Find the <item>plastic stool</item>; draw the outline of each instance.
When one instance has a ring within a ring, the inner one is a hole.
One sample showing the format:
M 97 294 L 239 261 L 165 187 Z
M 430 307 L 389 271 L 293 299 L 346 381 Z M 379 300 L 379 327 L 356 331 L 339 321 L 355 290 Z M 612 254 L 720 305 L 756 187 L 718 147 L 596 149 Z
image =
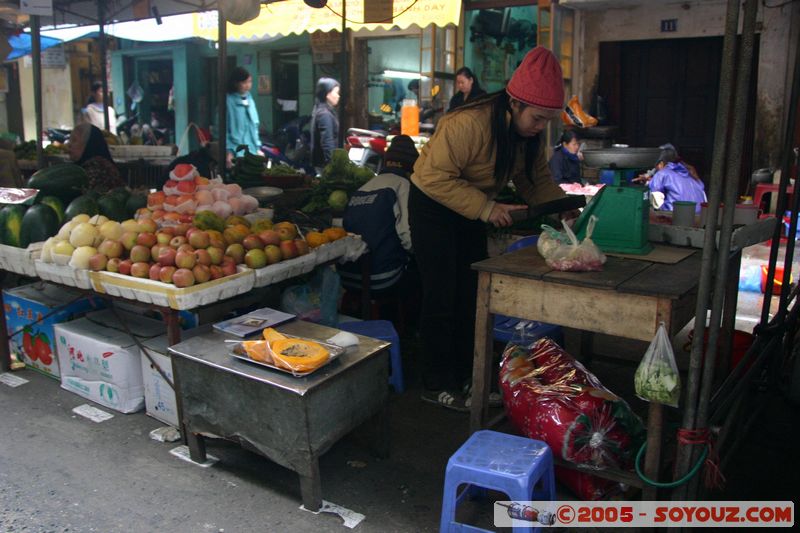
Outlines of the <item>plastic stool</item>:
M 440 529 L 440 533 L 467 531 L 485 531 L 475 527 L 455 522 L 457 505 L 470 491 L 470 487 L 458 494 L 458 487 L 463 484 L 504 492 L 512 501 L 555 500 L 555 484 L 552 452 L 546 443 L 532 439 L 486 430 L 473 434 L 448 461 L 446 473 Z M 513 532 L 540 531 L 539 527 L 513 527 Z
M 358 321 L 341 323 L 337 326 L 341 330 L 374 338 L 389 342 L 391 342 L 390 355 L 391 372 L 389 382 L 394 388 L 396 393 L 403 393 L 405 389 L 404 384 L 399 336 L 391 322 L 386 320 L 371 320 L 369 321 Z

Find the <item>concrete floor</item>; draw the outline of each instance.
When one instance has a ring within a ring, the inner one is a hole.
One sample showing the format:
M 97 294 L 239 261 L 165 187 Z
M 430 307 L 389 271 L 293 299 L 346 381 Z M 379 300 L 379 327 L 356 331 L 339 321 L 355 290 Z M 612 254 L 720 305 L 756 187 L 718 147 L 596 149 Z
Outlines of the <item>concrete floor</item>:
M 30 381 L 16 389 L 0 384 L 3 430 L 0 434 L 0 532 L 153 532 L 346 531 L 339 517 L 325 514 L 316 515 L 300 510 L 299 485 L 295 474 L 265 459 L 223 441 L 209 440 L 209 453 L 221 459 L 216 465 L 204 469 L 176 458 L 168 452 L 179 443 L 162 443 L 149 439 L 148 432 L 164 425 L 142 413 L 124 415 L 116 413 L 113 419 L 97 424 L 72 413 L 72 408 L 90 402 L 60 388 L 57 381 L 27 370 L 13 373 Z M 437 532 L 445 463 L 468 435 L 468 415 L 448 411 L 420 401 L 414 362 L 414 339 L 403 339 L 406 371 L 412 390 L 391 398 L 392 457 L 379 461 L 370 454 L 367 432 L 354 431 L 321 458 L 322 498 L 367 516 L 355 530 L 366 532 Z M 748 436 L 729 474 L 726 492 L 715 495 L 717 499 L 797 499 L 797 486 L 787 472 L 800 472 L 800 462 L 794 448 L 798 441 L 797 410 L 777 394 L 763 418 Z M 597 359 L 591 367 L 607 387 L 627 398 L 635 412 L 645 414 L 647 405 L 633 396 L 633 361 Z M 484 527 L 491 525 L 489 504 L 468 504 L 464 518 Z M 595 350 L 602 354 L 609 343 L 618 354 L 620 343 L 598 337 Z M 757 311 L 758 297 L 745 299 L 750 313 Z M 666 421 L 678 423 L 678 411 L 668 410 Z M 763 250 L 755 250 L 751 260 L 758 261 Z M 641 353 L 642 346 L 631 346 L 630 351 Z M 565 490 L 558 497 L 572 499 Z

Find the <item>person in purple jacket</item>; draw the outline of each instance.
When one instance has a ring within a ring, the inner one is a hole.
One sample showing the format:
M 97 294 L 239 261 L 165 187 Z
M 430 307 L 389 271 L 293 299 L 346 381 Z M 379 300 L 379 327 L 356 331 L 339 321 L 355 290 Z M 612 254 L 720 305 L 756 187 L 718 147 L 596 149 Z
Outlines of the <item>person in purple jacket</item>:
M 701 203 L 707 201 L 702 180 L 692 171 L 688 165 L 681 161 L 674 146 L 668 144 L 660 147 L 662 151 L 653 176 L 649 179 L 648 186 L 651 193 L 654 197 L 657 209 L 661 210 L 672 211 L 675 201 L 690 201 L 696 203 L 696 211 L 699 212 L 701 208 Z M 659 205 L 658 198 L 663 195 L 663 199 Z

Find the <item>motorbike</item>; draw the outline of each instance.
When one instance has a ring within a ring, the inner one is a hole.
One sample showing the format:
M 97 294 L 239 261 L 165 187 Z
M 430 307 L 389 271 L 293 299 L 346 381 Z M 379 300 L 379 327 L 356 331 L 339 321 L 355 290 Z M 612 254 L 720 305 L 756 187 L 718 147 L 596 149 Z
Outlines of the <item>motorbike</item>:
M 384 155 L 387 145 L 387 133 L 350 127 L 347 131 L 345 146 L 350 160 L 357 165 L 365 167 L 370 169 L 378 175 L 382 169 Z

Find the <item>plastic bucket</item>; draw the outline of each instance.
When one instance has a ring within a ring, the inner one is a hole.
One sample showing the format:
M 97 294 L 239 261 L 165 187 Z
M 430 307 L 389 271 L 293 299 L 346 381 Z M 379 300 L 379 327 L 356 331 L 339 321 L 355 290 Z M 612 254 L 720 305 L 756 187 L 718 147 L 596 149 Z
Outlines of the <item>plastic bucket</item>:
M 773 295 L 776 296 L 781 295 L 782 285 L 783 285 L 784 269 L 783 267 L 776 266 L 773 281 Z M 768 273 L 769 265 L 761 265 L 761 292 L 764 293 L 767 285 Z

